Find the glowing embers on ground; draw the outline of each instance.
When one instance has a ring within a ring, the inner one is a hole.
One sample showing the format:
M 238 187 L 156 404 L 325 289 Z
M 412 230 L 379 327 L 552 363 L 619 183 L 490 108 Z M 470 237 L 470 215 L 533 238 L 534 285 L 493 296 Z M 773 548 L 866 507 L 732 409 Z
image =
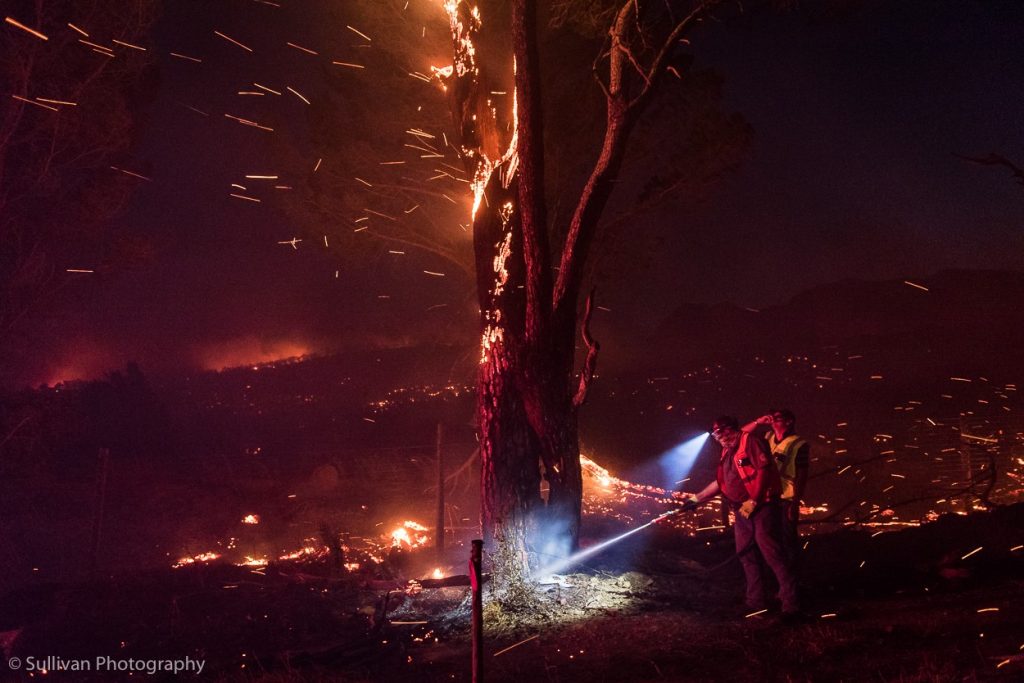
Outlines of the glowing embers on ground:
M 429 538 L 425 532 L 429 529 L 415 521 L 407 520 L 402 525 L 391 532 L 392 547 L 405 547 L 410 549 L 420 547 L 425 545 L 429 542 Z
M 382 564 L 395 552 L 407 552 L 429 547 L 431 539 L 427 527 L 413 520 L 405 520 L 390 532 L 371 537 L 346 535 L 346 542 L 339 547 L 345 558 L 343 565 L 348 572 L 356 572 L 363 568 Z M 175 569 L 192 565 L 207 564 L 220 561 L 242 567 L 249 567 L 259 571 L 275 562 L 316 562 L 331 556 L 332 551 L 320 538 L 305 538 L 302 546 L 294 550 L 282 550 L 277 553 L 269 553 L 262 549 L 258 551 L 251 548 L 244 551 L 240 549 L 238 539 L 232 538 L 226 543 L 217 543 L 224 549 L 183 556 L 170 566 Z M 440 568 L 434 572 L 441 572 L 441 579 L 445 575 Z
M 467 383 L 462 385 L 454 384 L 439 385 L 427 384 L 407 387 L 401 387 L 388 391 L 384 399 L 373 401 L 367 405 L 376 413 L 383 413 L 400 407 L 418 403 L 427 403 L 433 401 L 447 401 L 470 395 L 475 388 Z
M 586 456 L 580 456 L 584 479 L 584 510 L 586 514 L 612 518 L 627 526 L 641 524 L 644 529 L 658 519 L 692 535 L 702 528 L 697 523 L 697 517 L 713 512 L 710 504 L 704 512 L 685 515 L 667 515 L 680 500 L 672 491 L 656 486 L 635 483 L 617 477 Z M 431 540 L 428 527 L 414 520 L 406 519 L 390 527 L 382 524 L 384 532 L 376 536 L 347 536 L 342 549 L 347 571 L 363 571 L 385 562 L 391 553 L 415 551 L 430 546 Z M 184 556 L 174 564 L 175 568 L 218 561 L 259 570 L 275 562 L 316 562 L 330 556 L 331 551 L 319 538 L 307 538 L 297 549 L 267 552 L 266 548 L 240 548 L 237 539 L 232 538 L 214 551 Z M 565 544 L 556 542 L 551 547 L 552 552 L 544 557 L 552 562 L 562 561 L 565 554 Z M 604 542 L 587 550 L 587 556 L 592 555 L 611 543 Z M 438 567 L 431 578 L 443 578 L 446 572 Z M 254 514 L 243 518 L 242 523 L 251 525 L 250 517 L 258 519 Z M 626 531 L 622 537 L 630 535 L 640 529 Z
M 319 547 L 313 544 L 309 544 L 297 550 L 282 555 L 277 559 L 280 561 L 292 561 L 310 557 L 319 556 L 328 552 L 327 547 Z
M 656 518 L 672 506 L 683 503 L 682 495 L 669 488 L 633 482 L 613 476 L 606 468 L 602 467 L 585 455 L 580 455 L 584 486 L 583 495 L 583 511 L 585 515 L 601 516 L 616 520 L 627 527 Z M 674 517 L 664 523 L 692 535 L 708 526 L 699 522 L 706 517 L 719 519 L 719 509 L 717 501 L 712 501 L 693 514 Z
M 176 563 L 171 566 L 174 568 L 179 568 L 183 566 L 199 563 L 207 563 L 215 560 L 221 557 L 217 552 L 205 552 L 194 556 L 188 557 L 188 556 L 180 558 Z

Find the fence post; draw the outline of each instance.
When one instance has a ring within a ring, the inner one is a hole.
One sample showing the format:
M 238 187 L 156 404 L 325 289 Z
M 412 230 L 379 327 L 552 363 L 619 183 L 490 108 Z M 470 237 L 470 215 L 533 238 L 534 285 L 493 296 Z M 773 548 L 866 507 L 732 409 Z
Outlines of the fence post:
M 443 423 L 438 422 L 436 434 L 437 494 L 436 525 L 436 556 L 439 563 L 443 560 L 445 545 L 445 476 L 444 455 L 442 446 L 443 438 Z
M 478 539 L 471 542 L 472 546 L 470 562 L 470 576 L 472 592 L 472 618 L 471 622 L 472 638 L 472 683 L 483 683 L 483 624 L 482 601 L 482 577 L 481 566 L 483 541 Z

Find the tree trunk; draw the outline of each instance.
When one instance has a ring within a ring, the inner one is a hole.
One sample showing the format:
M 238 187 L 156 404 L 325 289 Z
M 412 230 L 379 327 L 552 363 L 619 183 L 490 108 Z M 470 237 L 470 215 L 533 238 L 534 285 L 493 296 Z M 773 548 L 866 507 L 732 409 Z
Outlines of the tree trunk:
M 531 430 L 537 438 L 542 475 L 550 488 L 537 550 L 541 564 L 550 563 L 553 558 L 542 556 L 565 554 L 577 550 L 582 498 L 582 479 L 579 456 L 577 412 L 573 402 L 574 337 L 576 324 L 575 309 L 569 315 L 553 317 L 547 326 L 551 336 L 537 339 L 529 346 L 520 380 L 520 389 Z
M 581 515 L 582 486 L 576 410 L 572 400 L 573 345 L 523 344 L 516 322 L 521 318 L 524 290 L 498 287 L 499 293 L 484 310 L 481 366 L 478 387 L 478 418 L 482 460 L 483 520 L 486 538 L 496 543 L 495 568 L 497 586 L 508 586 L 520 583 L 530 573 L 577 549 Z M 566 336 L 571 342 L 576 317 L 552 328 L 567 330 Z M 508 245 L 514 250 L 520 243 L 514 231 L 508 235 Z M 504 264 L 522 263 L 512 252 L 505 257 Z M 549 485 L 546 506 L 541 496 L 542 481 Z M 517 272 L 514 265 L 507 273 L 510 277 Z
M 496 10 L 496 16 L 473 10 L 465 1 L 448 4 L 456 60 L 450 72 L 441 76 L 448 90 L 463 157 L 474 182 L 473 235 L 482 331 L 477 403 L 478 432 L 482 462 L 482 522 L 484 538 L 493 550 L 494 587 L 507 598 L 523 597 L 530 571 L 577 547 L 582 489 L 573 380 L 575 306 L 563 306 L 564 312 L 554 315 L 551 306 L 552 282 L 543 201 L 542 136 L 534 45 L 519 56 L 524 69 L 513 76 L 512 53 L 505 51 L 508 32 L 498 3 L 483 8 Z M 516 40 L 523 42 L 532 36 L 534 7 L 514 2 L 512 21 Z M 506 112 L 490 106 L 491 90 L 503 90 L 515 78 L 518 111 Z M 550 485 L 546 507 L 541 496 L 542 479 Z M 489 29 L 484 29 L 482 13 L 487 16 Z
M 477 412 L 482 461 L 482 516 L 485 537 L 495 549 L 495 586 L 514 591 L 524 584 L 531 571 L 577 548 L 582 494 L 576 412 L 572 399 L 575 311 L 545 326 L 550 333 L 530 338 L 526 332 L 527 303 L 524 282 L 526 272 L 519 212 L 506 210 L 520 189 L 515 179 L 505 188 L 496 172 L 490 179 L 474 221 L 474 230 L 482 329 Z M 548 482 L 549 493 L 546 507 L 540 493 L 542 481 Z
M 529 540 L 536 527 L 536 515 L 541 506 L 540 483 L 536 445 L 527 424 L 524 408 L 515 388 L 515 358 L 509 347 L 498 342 L 485 351 L 486 359 L 481 365 L 478 386 L 478 424 L 482 469 L 482 519 L 485 540 L 493 552 L 495 586 L 513 589 L 524 584 L 529 576 Z
M 474 220 L 474 235 L 480 303 L 482 336 L 477 398 L 477 418 L 481 457 L 482 523 L 485 542 L 493 551 L 494 587 L 501 592 L 515 592 L 524 587 L 529 576 L 528 543 L 536 523 L 535 516 L 541 505 L 537 445 L 529 426 L 519 388 L 521 381 L 525 295 L 522 287 L 524 268 L 521 233 L 516 213 L 501 210 L 515 197 L 517 182 L 503 187 L 499 173 L 494 173 L 487 183 Z

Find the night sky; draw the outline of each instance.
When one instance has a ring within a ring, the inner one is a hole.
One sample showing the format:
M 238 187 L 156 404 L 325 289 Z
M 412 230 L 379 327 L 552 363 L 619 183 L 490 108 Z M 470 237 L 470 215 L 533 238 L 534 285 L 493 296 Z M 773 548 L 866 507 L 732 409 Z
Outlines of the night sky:
M 631 276 L 615 275 L 598 282 L 606 311 L 598 322 L 614 344 L 636 342 L 682 302 L 725 302 L 757 308 L 779 303 L 808 287 L 847 278 L 877 279 L 919 277 L 945 268 L 1022 268 L 1024 193 L 1005 170 L 971 165 L 952 155 L 1000 152 L 1024 165 L 1020 123 L 1024 118 L 1024 6 L 1016 2 L 850 2 L 848 11 L 746 17 L 700 31 L 692 39 L 698 66 L 714 68 L 724 74 L 726 107 L 745 116 L 755 131 L 754 143 L 739 170 L 723 179 L 703 201 L 664 208 L 631 226 L 658 234 L 658 255 Z M 222 118 L 223 112 L 239 111 L 237 89 L 256 80 L 291 84 L 312 99 L 322 91 L 322 71 L 284 41 L 314 46 L 341 59 L 367 49 L 341 22 L 317 20 L 320 2 L 272 8 L 238 0 L 213 8 L 198 2 L 168 2 L 150 42 L 161 69 L 159 89 L 146 110 L 134 156 L 154 181 L 140 184 L 117 228 L 144 236 L 157 246 L 155 262 L 129 274 L 75 283 L 68 304 L 32 325 L 37 350 L 23 360 L 22 381 L 36 382 L 94 375 L 133 359 L 160 371 L 229 365 L 312 351 L 414 343 L 426 337 L 474 343 L 468 283 L 433 256 L 412 251 L 392 262 L 333 256 L 307 240 L 293 247 L 278 243 L 303 234 L 299 219 L 277 206 L 255 205 L 228 197 L 228 187 L 246 173 L 274 172 L 281 146 L 311 165 L 320 157 L 298 99 L 277 113 L 276 143 Z M 441 12 L 422 0 L 413 0 L 410 11 L 420 12 L 436 46 L 447 28 Z M 251 56 L 211 34 L 214 29 L 243 36 L 258 49 Z M 370 74 L 357 74 L 364 97 L 381 97 Z M 203 56 L 203 65 L 170 58 L 169 51 Z M 423 269 L 448 270 L 448 278 L 423 278 Z M 442 60 L 423 51 L 420 71 Z M 640 135 L 669 136 L 673 132 L 646 129 Z M 184 106 L 195 106 L 211 114 L 205 118 Z

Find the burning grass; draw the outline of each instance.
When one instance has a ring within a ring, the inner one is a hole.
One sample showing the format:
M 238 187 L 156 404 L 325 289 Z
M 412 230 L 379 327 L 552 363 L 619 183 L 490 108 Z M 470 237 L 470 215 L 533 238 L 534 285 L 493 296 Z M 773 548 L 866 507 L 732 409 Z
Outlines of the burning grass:
M 487 600 L 485 626 L 488 677 L 492 680 L 735 680 L 739 679 L 944 681 L 1020 675 L 1024 560 L 1024 504 L 978 515 L 942 517 L 932 524 L 884 533 L 853 528 L 811 537 L 804 556 L 810 623 L 788 628 L 767 617 L 743 618 L 740 571 L 732 556 L 731 538 L 717 529 L 698 531 L 696 516 L 654 525 L 555 575 L 544 576 L 523 602 Z M 138 658 L 173 655 L 203 658 L 215 680 L 247 681 L 388 680 L 465 680 L 468 669 L 469 588 L 443 585 L 443 577 L 463 571 L 469 548 L 451 544 L 449 556 L 439 561 L 432 552 L 430 535 L 420 523 L 398 516 L 365 536 L 352 536 L 326 524 L 295 548 L 263 553 L 228 542 L 215 551 L 186 553 L 174 566 L 77 585 L 41 585 L 0 599 L 0 641 L 15 655 L 55 652 L 66 658 L 111 651 Z M 630 484 L 595 466 L 587 471 L 587 540 L 609 538 L 661 514 L 667 507 L 662 491 Z M 248 528 L 261 531 L 274 520 L 269 514 Z
M 537 588 L 535 613 L 507 613 L 493 602 L 486 611 L 486 665 L 489 680 L 837 680 L 960 681 L 1019 676 L 1024 616 L 1024 583 L 1020 579 L 1021 560 L 1007 547 L 998 554 L 991 545 L 997 538 L 1004 546 L 1020 533 L 1024 505 L 988 514 L 950 520 L 873 538 L 869 532 L 847 532 L 814 538 L 805 556 L 810 623 L 787 628 L 772 618 L 742 618 L 739 567 L 721 562 L 732 554 L 729 538 L 694 539 L 657 526 L 644 538 L 633 537 L 593 559 L 575 573 L 553 576 Z M 220 560 L 76 586 L 52 586 L 5 597 L 0 613 L 21 628 L 10 654 L 43 653 L 58 648 L 65 657 L 108 650 L 139 658 L 177 653 L 205 659 L 213 681 L 468 680 L 468 587 L 426 588 L 355 572 L 336 572 L 329 553 L 276 561 L 251 569 Z M 865 572 L 858 564 L 866 556 L 870 565 L 890 562 L 884 573 Z M 946 572 L 943 557 L 955 547 L 957 573 Z M 404 561 L 434 560 L 406 550 Z M 979 544 L 985 549 L 963 558 Z M 423 570 L 423 586 L 432 570 Z

